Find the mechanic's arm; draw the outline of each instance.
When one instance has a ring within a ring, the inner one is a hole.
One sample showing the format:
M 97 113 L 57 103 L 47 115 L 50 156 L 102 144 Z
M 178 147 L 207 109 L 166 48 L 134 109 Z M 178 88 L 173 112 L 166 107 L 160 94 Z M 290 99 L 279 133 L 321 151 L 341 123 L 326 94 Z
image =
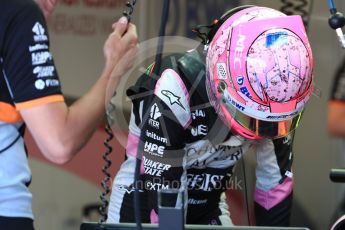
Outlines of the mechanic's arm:
M 135 25 L 129 25 L 127 32 L 127 21 L 116 23 L 113 33 L 108 38 L 104 47 L 105 61 L 105 66 L 102 74 L 98 80 L 88 92 L 68 108 L 64 102 L 51 103 L 20 110 L 22 116 L 29 129 L 42 152 L 48 159 L 56 163 L 64 163 L 71 159 L 84 145 L 92 135 L 99 123 L 105 110 L 106 100 L 106 93 L 109 80 L 116 86 L 119 82 L 121 77 L 131 65 L 134 57 L 137 50 L 136 45 L 137 41 Z
M 293 176 L 291 171 L 292 159 L 293 161 L 292 154 L 293 134 L 290 134 L 288 137 L 272 140 L 265 139 L 260 141 L 256 151 L 257 159 L 256 177 L 255 202 L 255 212 L 257 225 L 262 226 L 289 226 L 292 201 L 293 185 Z

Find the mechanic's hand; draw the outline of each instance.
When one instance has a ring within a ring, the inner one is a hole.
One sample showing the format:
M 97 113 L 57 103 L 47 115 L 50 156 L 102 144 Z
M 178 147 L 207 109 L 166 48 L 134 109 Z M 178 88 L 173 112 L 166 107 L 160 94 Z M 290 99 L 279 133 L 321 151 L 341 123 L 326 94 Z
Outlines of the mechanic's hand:
M 104 53 L 106 61 L 105 66 L 105 70 L 109 72 L 109 77 L 118 79 L 128 71 L 133 65 L 136 55 L 138 51 L 138 39 L 135 25 L 128 23 L 127 17 L 122 17 L 112 26 L 114 30 L 109 36 L 104 46 Z

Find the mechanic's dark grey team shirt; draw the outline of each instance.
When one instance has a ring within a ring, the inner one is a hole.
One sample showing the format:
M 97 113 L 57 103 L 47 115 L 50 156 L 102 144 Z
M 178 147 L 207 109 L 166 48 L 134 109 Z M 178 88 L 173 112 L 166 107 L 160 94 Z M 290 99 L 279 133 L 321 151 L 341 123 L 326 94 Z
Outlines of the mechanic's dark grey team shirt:
M 60 89 L 60 84 L 49 47 L 48 30 L 42 13 L 36 4 L 31 0 L 1 0 L 0 3 L 0 216 L 33 218 L 31 206 L 31 194 L 28 189 L 31 179 L 31 173 L 29 167 L 23 139 L 23 121 L 18 110 L 26 109 L 48 103 L 62 101 L 64 100 Z

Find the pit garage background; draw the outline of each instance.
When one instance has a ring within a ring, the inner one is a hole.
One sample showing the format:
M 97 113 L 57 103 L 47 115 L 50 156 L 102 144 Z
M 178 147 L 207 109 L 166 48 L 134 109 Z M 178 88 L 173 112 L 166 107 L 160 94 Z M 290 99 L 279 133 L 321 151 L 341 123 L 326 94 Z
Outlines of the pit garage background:
M 343 58 L 345 51 L 340 48 L 334 31 L 329 28 L 327 21 L 329 15 L 328 1 L 292 0 L 287 2 L 297 5 L 305 1 L 308 5 L 302 9 L 308 12 L 308 32 L 313 51 L 315 64 L 314 72 L 316 92 L 308 105 L 301 125 L 296 134 L 294 149 L 295 156 L 293 169 L 295 177 L 294 204 L 292 222 L 294 226 L 304 226 L 317 230 L 327 229 L 337 206 L 341 203 L 344 193 L 343 185 L 332 183 L 329 179 L 330 168 L 345 167 L 345 155 L 343 141 L 329 137 L 326 127 L 327 104 L 334 75 Z M 100 183 L 104 176 L 101 171 L 104 164 L 102 157 L 105 151 L 103 142 L 107 136 L 101 125 L 93 138 L 75 159 L 66 165 L 62 166 L 53 165 L 45 160 L 33 142 L 29 133 L 26 137 L 28 142 L 30 165 L 34 176 L 30 188 L 33 193 L 33 206 L 36 219 L 35 223 L 36 229 L 65 230 L 78 229 L 82 220 L 98 220 L 97 212 L 92 208 L 99 203 L 102 190 Z M 113 21 L 117 19 L 125 8 L 125 0 L 61 0 L 59 6 L 49 21 L 49 31 L 51 39 L 51 48 L 62 84 L 64 94 L 68 103 L 72 102 L 88 90 L 98 77 L 103 66 L 102 48 Z M 226 0 L 172 0 L 166 35 L 177 37 L 167 39 L 166 52 L 181 51 L 194 47 L 198 41 L 190 28 L 198 24 L 208 24 L 221 15 L 226 10 L 238 5 L 249 4 L 264 6 L 280 9 L 284 5 L 280 0 L 250 0 L 246 1 Z M 161 17 L 162 0 L 137 0 L 133 21 L 137 26 L 141 47 L 145 47 L 140 53 L 140 60 L 150 62 L 154 54 Z M 249 153 L 245 160 L 246 179 L 243 175 L 243 166 L 237 169 L 237 176 L 232 188 L 230 204 L 234 222 L 240 225 L 248 225 L 248 217 L 252 218 L 251 204 L 255 162 Z M 113 163 L 110 170 L 113 177 L 124 158 L 123 147 L 126 143 L 127 123 L 130 106 L 129 100 L 123 94 L 126 88 L 136 80 L 135 76 L 125 76 L 118 91 L 115 101 L 117 108 L 117 118 L 114 128 L 117 137 L 111 142 L 114 147 L 111 157 Z M 345 13 L 345 1 L 336 1 L 337 10 Z M 246 208 L 246 202 L 249 202 L 249 215 Z

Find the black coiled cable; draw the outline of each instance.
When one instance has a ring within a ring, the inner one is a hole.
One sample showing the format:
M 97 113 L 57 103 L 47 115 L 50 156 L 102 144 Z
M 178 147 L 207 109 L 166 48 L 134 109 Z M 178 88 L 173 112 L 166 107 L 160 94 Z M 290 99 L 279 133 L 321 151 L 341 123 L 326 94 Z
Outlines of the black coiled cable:
M 99 209 L 101 216 L 99 223 L 102 224 L 106 221 L 108 216 L 107 213 L 107 208 L 109 203 L 107 197 L 110 192 L 111 179 L 111 175 L 108 171 L 112 163 L 109 157 L 113 149 L 110 143 L 114 136 L 111 126 L 108 121 L 108 124 L 106 124 L 105 130 L 108 136 L 104 142 L 104 146 L 106 147 L 106 150 L 102 157 L 105 162 L 105 164 L 102 170 L 102 171 L 105 176 L 101 183 L 103 190 L 102 194 L 100 195 L 101 205 Z
M 107 113 L 108 122 L 105 128 L 106 133 L 108 134 L 108 138 L 105 140 L 104 144 L 107 149 L 103 156 L 105 164 L 102 170 L 105 176 L 101 184 L 104 190 L 100 197 L 101 201 L 101 205 L 99 210 L 101 215 L 99 223 L 101 228 L 104 228 L 103 224 L 107 219 L 107 208 L 109 203 L 107 197 L 110 191 L 111 176 L 108 171 L 111 165 L 111 160 L 107 157 L 112 153 L 112 148 L 109 142 L 113 139 L 114 135 L 112 131 L 111 126 L 113 122 L 112 112 L 115 110 L 115 106 L 111 100 L 108 106 Z M 159 35 L 159 40 L 158 44 L 156 58 L 155 56 L 156 69 L 155 73 L 158 74 L 160 67 L 161 63 L 165 31 L 166 26 L 169 12 L 170 0 L 165 0 L 163 4 L 162 21 L 160 28 Z M 141 154 L 138 154 L 135 171 L 135 177 L 134 181 L 135 189 L 134 197 L 135 217 L 136 221 L 137 229 L 142 229 L 141 220 L 140 209 L 139 192 L 139 188 L 136 187 L 140 172 L 141 158 Z M 126 3 L 127 10 L 123 11 L 123 15 L 127 17 L 129 23 L 133 13 L 136 0 L 133 0 Z
M 164 39 L 166 27 L 169 15 L 170 1 L 171 0 L 164 0 L 163 5 L 162 15 L 162 19 L 159 32 L 158 44 L 155 59 L 155 64 L 153 74 L 154 79 L 155 77 L 155 81 L 152 81 L 151 89 L 152 88 L 154 88 L 154 84 L 158 79 L 161 65 L 164 42 Z M 138 230 L 142 230 L 141 217 L 140 209 L 140 205 L 139 182 L 140 168 L 142 161 L 142 152 L 137 151 L 137 156 L 135 169 L 134 182 L 135 189 L 134 194 L 134 208 L 135 213 L 136 227 Z
M 296 15 L 296 14 L 301 16 L 306 30 L 308 30 L 308 29 L 310 18 L 313 2 L 313 0 L 282 0 L 280 1 L 284 4 L 283 5 L 279 10 L 287 15 Z
M 111 175 L 108 171 L 112 163 L 109 157 L 113 150 L 113 149 L 110 143 L 114 137 L 114 134 L 111 128 L 114 122 L 114 119 L 112 115 L 115 109 L 115 105 L 111 99 L 107 108 L 106 114 L 107 116 L 105 131 L 108 136 L 104 142 L 104 145 L 106 149 L 102 157 L 105 163 L 102 170 L 104 177 L 101 183 L 103 190 L 100 196 L 101 204 L 99 210 L 101 216 L 99 220 L 100 227 L 103 227 L 103 225 L 106 221 L 108 217 L 107 212 L 108 204 L 109 206 L 108 196 L 111 190 L 110 188 L 111 184 Z M 127 9 L 122 14 L 127 17 L 129 23 L 131 21 L 131 17 L 134 11 L 134 7 L 137 0 L 127 1 L 126 5 Z M 115 96 L 115 92 L 113 96 Z
M 136 0 L 131 0 L 133 1 L 129 1 L 126 3 L 127 11 L 126 9 L 123 13 L 123 15 L 127 17 L 128 21 L 132 20 L 131 19 L 131 17 L 134 11 L 134 7 L 136 3 Z

